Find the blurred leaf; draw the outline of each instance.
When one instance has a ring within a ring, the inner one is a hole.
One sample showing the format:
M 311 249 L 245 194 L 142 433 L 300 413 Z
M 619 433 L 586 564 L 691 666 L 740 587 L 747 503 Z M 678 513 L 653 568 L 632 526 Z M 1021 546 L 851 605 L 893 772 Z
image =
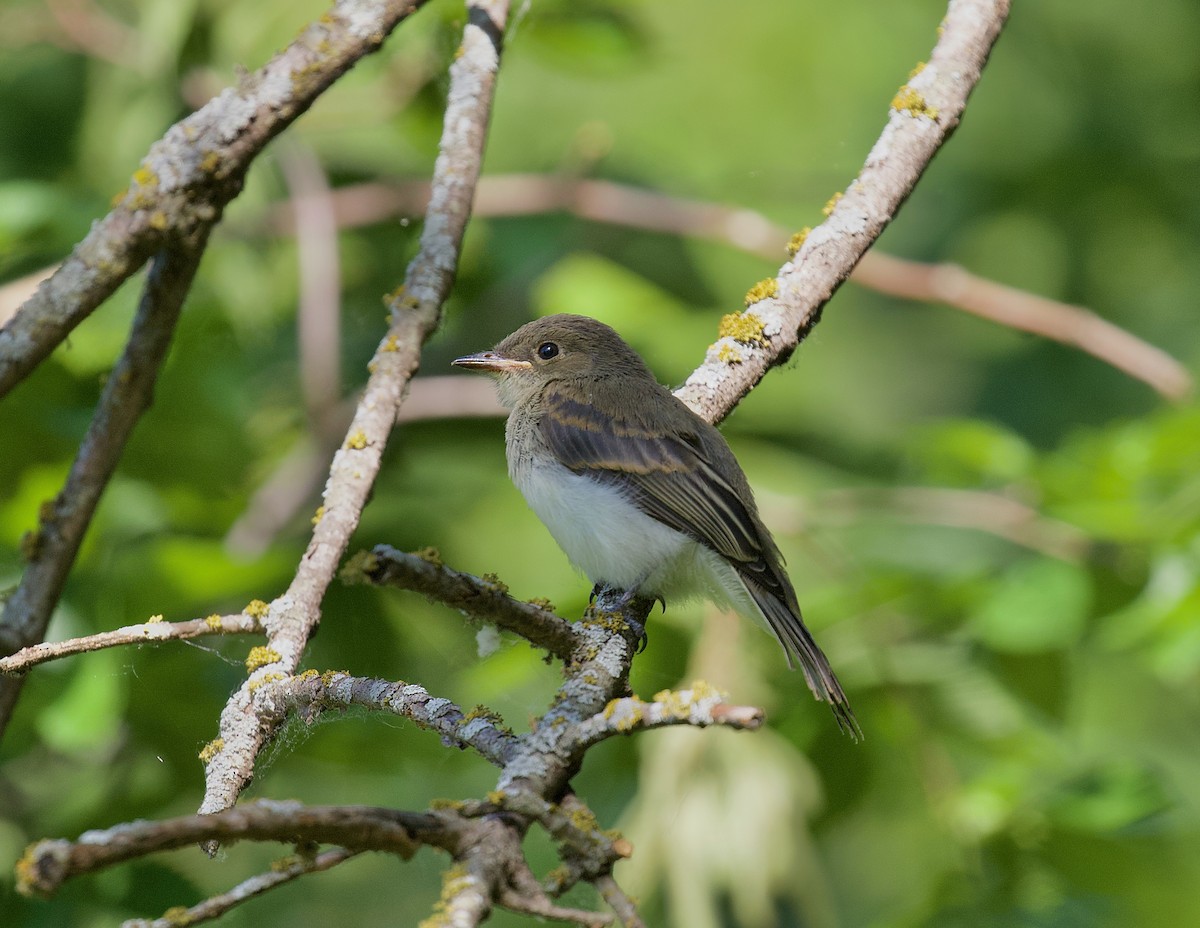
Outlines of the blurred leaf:
M 997 650 L 1011 652 L 1035 652 L 1066 647 L 1076 642 L 1084 629 L 1091 601 L 1091 589 L 1087 574 L 1077 566 L 1045 558 L 1021 561 L 1006 570 L 987 598 L 970 620 L 970 629 L 984 642 Z

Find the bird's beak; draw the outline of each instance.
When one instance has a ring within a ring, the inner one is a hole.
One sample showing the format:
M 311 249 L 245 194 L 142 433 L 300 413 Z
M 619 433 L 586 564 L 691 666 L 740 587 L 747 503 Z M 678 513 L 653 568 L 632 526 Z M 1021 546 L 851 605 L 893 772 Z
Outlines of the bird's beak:
M 531 362 L 527 361 L 507 358 L 489 350 L 472 355 L 461 357 L 451 361 L 453 365 L 475 370 L 499 373 L 508 373 L 532 368 Z

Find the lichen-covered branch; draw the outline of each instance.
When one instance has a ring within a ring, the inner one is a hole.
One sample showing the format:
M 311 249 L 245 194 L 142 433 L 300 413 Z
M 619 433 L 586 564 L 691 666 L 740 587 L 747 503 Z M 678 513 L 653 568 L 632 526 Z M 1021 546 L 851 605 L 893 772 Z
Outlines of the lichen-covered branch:
M 386 545 L 378 545 L 368 554 L 360 555 L 348 561 L 341 574 L 343 580 L 393 586 L 417 592 L 523 637 L 537 647 L 543 648 L 561 659 L 568 659 L 579 646 L 579 636 L 575 627 L 542 604 L 517 600 L 508 595 L 506 586 L 494 578 L 478 578 L 444 566 L 433 552 L 417 554 L 404 553 Z
M 0 398 L 42 361 L 71 331 L 169 240 L 192 236 L 218 222 L 225 205 L 239 193 L 249 165 L 266 144 L 306 111 L 320 94 L 364 56 L 376 50 L 392 30 L 426 0 L 336 0 L 328 12 L 309 26 L 271 61 L 175 125 L 153 145 L 111 212 L 97 222 L 64 262 L 0 331 Z
M 288 711 L 299 711 L 308 722 L 325 710 L 363 707 L 403 717 L 424 728 L 440 733 L 447 745 L 472 748 L 491 763 L 501 766 L 508 760 L 517 746 L 517 739 L 495 714 L 480 708 L 465 712 L 451 700 L 433 696 L 420 685 L 356 677 L 340 672 L 321 673 L 308 671 L 260 688 L 259 712 L 269 716 Z
M 263 634 L 263 628 L 259 617 L 244 613 L 230 615 L 212 615 L 205 618 L 166 623 L 161 617 L 155 617 L 146 622 L 127 626 L 91 635 L 50 643 L 44 642 L 27 647 L 0 659 L 0 674 L 22 673 L 39 664 L 63 657 L 119 646 L 147 644 L 173 640 L 184 640 L 210 635 Z
M 449 294 L 479 172 L 493 97 L 508 3 L 501 0 L 468 3 L 468 17 L 459 54 L 452 65 L 444 125 L 419 252 L 408 267 L 405 284 L 389 297 L 391 324 L 370 365 L 371 374 L 344 441 L 333 460 L 313 536 L 287 591 L 272 603 L 265 624 L 274 661 L 258 669 L 230 699 L 221 715 L 218 741 L 223 745 L 206 768 L 206 792 L 200 811 L 213 812 L 231 806 L 252 775 L 256 756 L 275 730 L 256 715 L 252 691 L 267 675 L 293 675 L 319 619 L 321 602 L 358 521 L 373 484 L 406 387 L 418 367 L 421 347 L 440 322 L 442 305 Z
M 828 220 L 792 242 L 793 259 L 784 264 L 776 277 L 749 291 L 746 312 L 727 316 L 704 362 L 675 393 L 701 416 L 714 423 L 724 418 L 772 367 L 785 361 L 819 319 L 821 310 L 896 213 L 942 144 L 955 128 L 1009 12 L 1009 0 L 951 0 L 929 62 L 919 67 L 892 100 L 888 121 L 856 179 L 827 205 Z
M 737 729 L 752 730 L 760 728 L 766 717 L 759 707 L 730 705 L 725 695 L 702 681 L 697 681 L 688 689 L 673 691 L 667 690 L 656 694 L 650 703 L 634 696 L 613 700 L 599 713 L 579 724 L 575 733 L 581 745 L 590 746 L 615 735 L 676 725 L 703 727 L 720 725 Z
M 207 241 L 207 226 L 191 238 L 173 243 L 156 256 L 144 288 L 125 350 L 107 379 L 95 413 L 61 491 L 40 509 L 38 528 L 23 541 L 27 563 L 18 586 L 0 614 L 0 653 L 10 654 L 41 641 L 91 519 L 137 421 L 152 402 L 154 387 Z M 25 678 L 0 678 L 0 737 L 10 719 Z

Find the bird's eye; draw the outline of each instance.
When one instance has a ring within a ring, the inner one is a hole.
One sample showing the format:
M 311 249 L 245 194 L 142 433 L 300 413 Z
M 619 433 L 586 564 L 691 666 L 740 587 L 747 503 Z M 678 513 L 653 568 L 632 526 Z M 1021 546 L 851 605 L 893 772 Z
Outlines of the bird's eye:
M 559 347 L 554 342 L 544 342 L 537 349 L 537 353 L 540 358 L 544 360 L 550 360 L 559 354 Z

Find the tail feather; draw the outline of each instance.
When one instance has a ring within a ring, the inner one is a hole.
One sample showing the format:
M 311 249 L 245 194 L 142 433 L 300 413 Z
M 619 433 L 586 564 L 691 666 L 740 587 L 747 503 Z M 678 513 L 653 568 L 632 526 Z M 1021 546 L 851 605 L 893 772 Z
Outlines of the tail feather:
M 855 741 L 862 741 L 863 734 L 842 688 L 827 659 L 804 624 L 798 608 L 792 609 L 772 592 L 764 588 L 752 579 L 743 575 L 742 581 L 773 633 L 785 650 L 790 667 L 795 667 L 794 657 L 798 661 L 808 686 L 816 698 L 829 704 L 841 730 Z

